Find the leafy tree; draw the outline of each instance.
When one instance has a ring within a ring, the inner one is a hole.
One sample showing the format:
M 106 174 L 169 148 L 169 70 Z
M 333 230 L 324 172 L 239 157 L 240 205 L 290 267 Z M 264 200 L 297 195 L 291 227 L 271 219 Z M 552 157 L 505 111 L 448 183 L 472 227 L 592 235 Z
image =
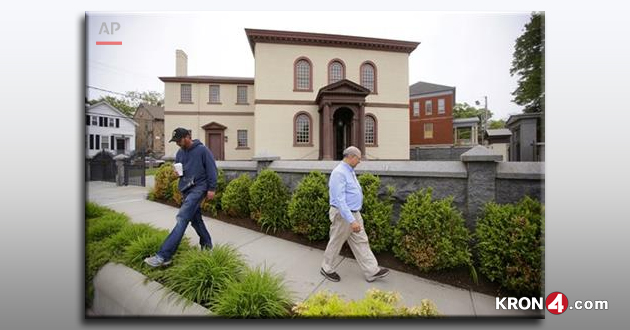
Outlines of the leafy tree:
M 488 122 L 488 129 L 496 129 L 505 128 L 506 123 L 505 120 L 501 119 L 499 120 L 492 120 Z
M 467 118 L 478 117 L 482 122 L 483 120 L 484 108 L 477 108 L 465 102 L 463 103 L 456 103 L 453 109 L 453 116 L 455 119 L 460 118 Z M 486 120 L 488 120 L 494 115 L 490 110 L 486 110 Z
M 455 119 L 460 118 L 470 118 L 475 117 L 479 118 L 481 124 L 484 120 L 484 108 L 477 108 L 465 102 L 463 103 L 456 103 L 453 109 L 453 116 Z M 458 139 L 471 139 L 471 134 L 470 130 L 460 130 L 458 133 Z M 493 114 L 490 110 L 486 110 L 486 121 L 488 122 L 493 115 Z M 478 134 L 478 140 L 481 141 L 483 132 L 480 128 Z
M 526 24 L 524 33 L 516 39 L 515 48 L 513 55 L 512 66 L 510 70 L 511 75 L 517 74 L 520 77 L 518 81 L 518 86 L 512 95 L 516 97 L 512 100 L 517 104 L 525 107 L 523 112 L 528 113 L 542 112 L 544 108 L 544 101 L 545 97 L 544 86 L 544 50 L 545 46 L 544 37 L 544 16 L 538 13 L 532 13 L 530 22 Z
M 102 96 L 97 99 L 90 100 L 87 102 L 91 105 L 104 101 L 108 103 L 122 112 L 129 117 L 133 116 L 138 106 L 143 103 L 150 105 L 162 105 L 164 102 L 164 98 L 161 93 L 154 91 L 145 91 L 141 92 L 133 91 L 127 91 L 124 95 L 118 96 L 112 96 L 110 95 Z

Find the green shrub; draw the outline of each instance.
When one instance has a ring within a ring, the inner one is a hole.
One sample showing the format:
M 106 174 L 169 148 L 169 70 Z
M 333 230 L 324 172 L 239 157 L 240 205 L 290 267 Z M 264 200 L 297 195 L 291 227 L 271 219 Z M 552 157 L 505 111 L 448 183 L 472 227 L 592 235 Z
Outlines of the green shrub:
M 171 182 L 168 192 L 166 195 L 170 196 L 169 199 L 173 201 L 177 206 L 181 206 L 183 197 L 178 187 L 179 181 L 179 179 L 174 180 L 176 181 Z
M 328 215 L 329 205 L 329 196 L 327 182 L 325 175 L 318 171 L 312 171 L 301 180 L 293 194 L 290 202 L 288 206 L 288 216 L 292 231 L 299 234 L 307 236 L 309 240 L 314 241 L 327 239 L 329 234 L 330 222 Z
M 193 249 L 181 255 L 177 263 L 169 271 L 166 276 L 165 281 L 167 286 L 185 298 L 210 308 L 215 302 L 217 294 L 226 288 L 226 284 L 230 281 L 238 281 L 242 276 L 246 268 L 245 261 L 238 251 L 233 247 L 229 245 L 216 245 L 211 251 Z
M 393 210 L 393 201 L 391 196 L 393 195 L 393 187 L 388 187 L 387 195 L 382 202 L 378 197 L 378 193 L 380 185 L 380 178 L 368 173 L 360 175 L 358 179 L 363 191 L 363 207 L 361 213 L 363 219 L 366 232 L 369 238 L 371 249 L 376 252 L 386 251 L 390 249 L 392 242 L 394 228 L 391 222 Z
M 345 301 L 335 294 L 325 291 L 318 292 L 310 297 L 304 302 L 296 304 L 293 310 L 296 315 L 304 317 L 394 317 L 410 317 L 414 316 L 429 317 L 440 316 L 439 312 L 433 303 L 427 299 L 423 299 L 420 306 L 408 307 L 400 306 L 401 297 L 398 293 L 383 291 L 376 289 L 369 289 L 363 299 L 356 301 Z
M 127 245 L 123 252 L 122 261 L 128 266 L 140 271 L 145 266 L 143 262 L 144 258 L 154 255 L 158 251 L 168 234 L 164 231 L 160 231 L 159 233 L 145 233 L 138 237 Z
M 86 220 L 88 219 L 97 218 L 109 213 L 113 212 L 113 211 L 105 207 L 103 207 L 95 203 L 91 202 L 86 202 L 85 209 L 85 216 Z
M 160 167 L 155 175 L 155 181 L 153 191 L 153 195 L 156 199 L 163 200 L 169 200 L 172 196 L 171 182 L 178 180 L 178 176 L 174 169 L 174 165 L 170 164 L 165 164 Z
M 202 212 L 208 213 L 212 216 L 216 216 L 221 208 L 221 200 L 224 192 L 227 185 L 223 169 L 219 169 L 217 179 L 217 187 L 214 198 L 211 200 L 204 199 L 201 205 Z
M 155 235 L 160 231 L 147 224 L 142 224 L 130 223 L 115 234 L 103 240 L 105 248 L 110 252 L 112 261 L 117 261 L 122 262 L 121 257 L 126 247 L 141 236 L 146 235 Z
M 232 318 L 279 318 L 288 316 L 291 303 L 291 296 L 285 285 L 281 276 L 272 273 L 267 269 L 263 269 L 259 268 L 247 270 L 241 280 L 234 281 L 230 281 L 225 289 L 218 296 L 217 302 L 214 306 L 213 311 L 220 316 Z
M 476 228 L 477 246 L 480 264 L 480 271 L 487 276 L 490 280 L 498 282 L 503 287 L 514 293 L 521 295 L 542 296 L 542 261 L 544 250 L 543 244 L 544 236 L 544 207 L 537 201 L 527 196 L 516 204 L 499 205 L 492 202 L 485 205 L 482 216 L 479 220 Z
M 86 235 L 86 243 L 99 241 L 116 233 L 129 224 L 128 218 L 124 215 L 112 212 L 110 213 L 106 213 L 100 217 L 88 219 L 86 223 L 87 230 Z
M 245 217 L 249 216 L 249 204 L 250 200 L 249 191 L 252 181 L 247 174 L 242 174 L 241 176 L 229 182 L 221 199 L 223 209 L 228 215 L 232 216 Z
M 432 190 L 430 187 L 425 193 L 424 189 L 409 195 L 402 209 L 399 222 L 394 231 L 394 242 L 393 253 L 405 263 L 415 266 L 424 271 L 444 269 L 464 265 L 468 265 L 472 267 L 471 254 L 469 247 L 470 236 L 461 213 L 452 204 L 452 197 L 440 200 L 432 200 Z M 472 275 L 476 280 L 476 272 Z
M 287 206 L 289 199 L 289 194 L 287 189 L 279 175 L 271 169 L 264 169 L 257 177 L 250 187 L 249 191 L 250 197 L 250 216 L 266 231 L 271 230 L 275 232 L 279 229 L 285 229 L 289 227 L 289 221 L 287 217 Z
M 120 259 L 124 264 L 144 274 L 149 278 L 155 280 L 163 280 L 165 273 L 163 272 L 164 268 L 152 268 L 144 263 L 144 258 L 154 255 L 158 252 L 169 232 L 166 230 L 157 230 L 143 234 L 128 244 L 125 248 Z M 173 265 L 179 261 L 180 255 L 191 249 L 188 237 L 184 236 L 181 241 L 173 258 Z
M 91 306 L 94 292 L 93 280 L 96 274 L 104 265 L 110 261 L 112 255 L 105 242 L 101 241 L 89 242 L 86 246 L 86 264 L 85 285 L 86 295 L 85 300 L 86 306 Z

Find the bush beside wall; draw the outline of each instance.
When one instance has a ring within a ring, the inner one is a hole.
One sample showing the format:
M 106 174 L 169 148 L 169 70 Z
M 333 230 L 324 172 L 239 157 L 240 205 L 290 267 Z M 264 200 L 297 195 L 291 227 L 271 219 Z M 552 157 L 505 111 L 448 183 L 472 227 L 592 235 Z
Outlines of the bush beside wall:
M 289 194 L 286 187 L 277 173 L 269 169 L 265 169 L 260 173 L 252 184 L 249 189 L 250 201 L 250 216 L 266 231 L 270 230 L 274 232 L 280 229 L 285 229 L 289 227 L 289 222 L 287 216 L 287 206 L 289 199 Z
M 364 223 L 365 229 L 369 239 L 371 249 L 376 252 L 388 251 L 391 247 L 394 228 L 391 222 L 392 218 L 393 204 L 391 196 L 393 195 L 393 188 L 389 186 L 385 200 L 379 200 L 378 193 L 380 186 L 380 177 L 367 173 L 360 175 L 358 179 L 363 191 L 363 207 L 361 213 Z
M 225 192 L 222 197 L 222 208 L 229 216 L 248 217 L 249 215 L 249 204 L 250 200 L 249 189 L 252 183 L 252 181 L 247 174 L 242 174 L 242 175 L 228 183 L 226 187 Z
M 501 205 L 494 203 L 489 203 L 485 205 L 482 216 L 478 221 L 476 232 L 478 243 L 476 247 L 479 255 L 480 271 L 493 281 L 497 281 L 503 287 L 516 294 L 538 297 L 542 295 L 542 280 L 543 276 L 542 265 L 544 250 L 544 208 L 541 203 L 527 196 L 517 203 Z
M 330 207 L 327 183 L 326 177 L 321 172 L 313 171 L 308 174 L 298 185 L 292 196 L 291 200 L 288 206 L 288 216 L 292 231 L 299 234 L 304 235 L 311 241 L 323 240 L 328 239 L 330 224 L 328 213 Z
M 406 201 L 402 208 L 400 220 L 394 232 L 394 242 L 393 253 L 405 263 L 418 267 L 421 271 L 437 270 L 466 265 L 472 265 L 471 254 L 469 246 L 470 236 L 461 213 L 452 204 L 452 197 L 440 200 L 432 200 L 432 189 L 423 189 L 408 196 Z

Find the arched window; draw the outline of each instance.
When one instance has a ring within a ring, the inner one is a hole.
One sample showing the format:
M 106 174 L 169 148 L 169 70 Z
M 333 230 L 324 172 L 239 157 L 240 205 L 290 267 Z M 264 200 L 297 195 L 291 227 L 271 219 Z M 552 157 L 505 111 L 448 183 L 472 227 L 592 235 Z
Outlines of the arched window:
M 294 64 L 294 77 L 295 75 L 294 84 L 294 91 L 312 91 L 312 66 L 311 62 L 308 58 L 302 57 L 296 60 Z
M 377 76 L 376 67 L 371 61 L 366 61 L 361 65 L 360 72 L 360 80 L 363 87 L 367 88 L 373 93 L 377 93 Z
M 376 146 L 377 144 L 377 122 L 375 116 L 371 114 L 367 114 L 365 118 L 365 144 L 369 146 Z
M 312 146 L 312 121 L 311 117 L 308 113 L 304 112 L 298 112 L 294 118 L 294 146 Z
M 329 63 L 328 70 L 328 83 L 331 84 L 336 82 L 345 78 L 345 66 L 344 64 L 341 60 L 335 59 Z

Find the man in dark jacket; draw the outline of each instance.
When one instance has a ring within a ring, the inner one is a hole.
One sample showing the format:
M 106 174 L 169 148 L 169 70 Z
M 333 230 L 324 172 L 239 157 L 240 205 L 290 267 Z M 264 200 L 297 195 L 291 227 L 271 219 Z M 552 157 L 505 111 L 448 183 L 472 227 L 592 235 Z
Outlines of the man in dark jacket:
M 171 263 L 171 259 L 175 253 L 182 239 L 189 221 L 200 238 L 200 245 L 202 249 L 212 249 L 211 237 L 202 219 L 200 206 L 205 197 L 210 200 L 214 198 L 217 182 L 217 170 L 213 154 L 198 139 L 192 140 L 190 132 L 184 128 L 178 128 L 173 131 L 170 142 L 176 142 L 180 148 L 176 155 L 175 162 L 182 164 L 184 174 L 179 174 L 179 189 L 183 196 L 182 205 L 176 217 L 177 223 L 164 242 L 156 255 L 144 259 L 145 263 L 152 267 L 165 266 Z

